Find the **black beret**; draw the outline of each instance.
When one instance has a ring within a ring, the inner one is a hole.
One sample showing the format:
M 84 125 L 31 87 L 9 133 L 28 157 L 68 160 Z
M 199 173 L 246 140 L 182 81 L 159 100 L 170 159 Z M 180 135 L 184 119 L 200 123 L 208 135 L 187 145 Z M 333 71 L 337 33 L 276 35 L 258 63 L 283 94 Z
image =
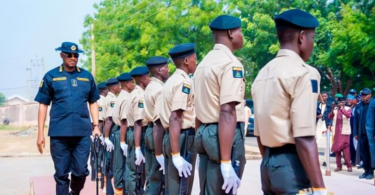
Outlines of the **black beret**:
M 155 56 L 150 58 L 146 61 L 146 65 L 149 67 L 152 66 L 156 66 L 161 65 L 168 64 L 168 59 L 164 57 L 159 56 Z
M 361 93 L 361 94 L 366 95 L 367 95 L 371 94 L 371 90 L 368 88 L 364 88 Z
M 149 74 L 149 71 L 147 67 L 145 66 L 137 66 L 139 67 L 135 67 L 130 73 L 132 77 L 136 76 L 140 76 L 144 75 Z
M 288 10 L 276 16 L 274 20 L 276 25 L 276 29 L 284 29 L 288 28 L 303 29 L 313 29 L 319 26 L 319 22 L 318 21 L 314 16 L 307 12 L 297 9 L 291 9 L 293 10 Z
M 133 80 L 132 75 L 131 77 L 130 73 L 124 73 L 120 75 L 117 77 L 118 82 L 119 81 L 129 81 Z
M 241 20 L 237 17 L 226 15 L 221 15 L 217 17 L 210 23 L 210 25 L 209 26 L 211 30 L 229 30 L 239 28 L 241 27 Z
M 350 89 L 349 94 L 356 94 L 356 90 L 354 89 Z
M 106 83 L 104 82 L 102 82 L 98 84 L 97 87 L 99 89 L 105 89 L 106 87 Z
M 120 82 L 115 78 L 111 78 L 107 80 L 106 85 L 106 86 L 115 85 L 113 84 L 117 84 Z
M 195 53 L 195 44 L 193 43 L 185 43 L 176 46 L 170 50 L 168 54 L 170 55 L 172 59 L 177 58 L 183 58 L 191 55 Z

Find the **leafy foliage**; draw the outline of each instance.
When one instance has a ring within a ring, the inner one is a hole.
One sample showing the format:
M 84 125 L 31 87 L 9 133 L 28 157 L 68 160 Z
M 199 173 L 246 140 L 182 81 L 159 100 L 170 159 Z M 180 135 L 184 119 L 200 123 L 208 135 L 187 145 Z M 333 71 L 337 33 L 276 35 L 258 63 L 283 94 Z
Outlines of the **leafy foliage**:
M 274 57 L 279 49 L 273 17 L 277 14 L 289 9 L 298 8 L 309 12 L 316 16 L 320 23 L 315 39 L 316 43 L 313 55 L 307 63 L 316 67 L 322 75 L 321 89 L 332 89 L 333 94 L 337 92 L 344 93 L 351 87 L 359 89 L 365 87 L 372 87 L 375 77 L 375 72 L 374 58 L 371 52 L 375 49 L 374 37 L 375 33 L 374 1 L 364 0 L 291 0 L 280 1 L 276 0 L 233 0 L 229 1 L 206 0 L 104 0 L 98 5 L 93 5 L 97 12 L 92 16 L 86 16 L 84 25 L 87 29 L 82 36 L 81 42 L 89 57 L 83 63 L 89 70 L 91 62 L 91 47 L 94 47 L 96 52 L 97 76 L 98 81 L 102 81 L 138 66 L 143 65 L 147 58 L 157 55 L 168 57 L 168 51 L 175 45 L 187 42 L 197 43 L 197 53 L 199 61 L 213 46 L 212 36 L 208 25 L 212 19 L 221 14 L 227 14 L 239 16 L 243 23 L 242 29 L 244 36 L 244 48 L 234 54 L 241 58 L 246 71 L 245 75 L 247 82 L 246 96 L 250 97 L 250 86 L 258 71 Z M 94 24 L 94 41 L 91 40 L 90 24 Z M 173 72 L 174 66 L 170 66 Z

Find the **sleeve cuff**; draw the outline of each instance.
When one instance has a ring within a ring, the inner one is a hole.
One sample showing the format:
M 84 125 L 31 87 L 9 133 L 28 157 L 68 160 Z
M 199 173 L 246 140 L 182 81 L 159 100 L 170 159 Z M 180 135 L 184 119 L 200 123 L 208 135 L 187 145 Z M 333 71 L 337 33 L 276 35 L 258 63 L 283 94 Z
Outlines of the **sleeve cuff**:
M 184 112 L 187 108 L 187 101 L 176 101 L 178 102 L 173 102 L 171 110 L 171 112 L 173 111 L 180 110 L 184 110 Z
M 299 137 L 316 136 L 316 129 L 312 128 L 300 128 L 296 129 L 293 129 L 293 136 L 294 138 Z
M 50 105 L 51 102 L 51 98 L 45 95 L 40 93 L 40 95 L 39 93 L 35 99 L 34 99 L 35 101 L 46 105 Z
M 224 96 L 220 97 L 220 105 L 226 104 L 232 102 L 241 103 L 242 99 L 241 96 L 237 95 L 227 95 L 229 96 Z

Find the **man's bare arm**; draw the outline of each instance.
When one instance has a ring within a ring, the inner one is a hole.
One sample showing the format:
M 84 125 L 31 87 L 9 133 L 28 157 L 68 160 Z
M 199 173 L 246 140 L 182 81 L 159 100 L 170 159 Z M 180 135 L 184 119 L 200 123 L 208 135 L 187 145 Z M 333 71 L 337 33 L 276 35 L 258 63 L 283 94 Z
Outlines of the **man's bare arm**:
M 172 111 L 169 121 L 169 132 L 171 145 L 171 149 L 173 154 L 176 154 L 180 152 L 180 138 L 182 122 L 182 116 L 183 110 L 175 110 L 177 111 Z
M 113 123 L 112 117 L 108 117 L 106 118 L 105 127 L 105 136 L 103 137 L 108 138 L 109 138 L 110 131 Z
M 139 121 L 135 121 L 134 124 L 134 140 L 135 146 L 136 148 L 140 147 L 141 143 L 142 126 L 142 120 L 137 120 Z
M 218 134 L 220 146 L 221 161 L 230 161 L 231 159 L 231 153 L 234 135 L 237 121 L 236 116 L 236 109 L 235 111 L 236 102 L 229 102 L 231 103 L 224 104 L 220 106 L 219 123 L 219 127 Z
M 317 188 L 325 188 L 325 187 L 320 168 L 318 156 L 318 151 L 316 141 L 314 136 L 307 136 L 305 137 L 297 137 L 295 138 L 295 142 L 297 150 L 298 155 L 310 181 L 311 181 L 312 187 Z
M 99 121 L 99 108 L 97 102 L 96 102 L 89 104 L 90 110 L 90 111 L 92 119 L 94 125 L 98 125 Z
M 262 145 L 261 140 L 259 136 L 255 137 L 257 138 L 257 142 L 260 153 L 262 156 L 263 157 L 264 157 L 265 151 L 265 147 Z
M 161 155 L 162 151 L 162 145 L 164 130 L 164 128 L 161 123 L 160 119 L 159 119 L 154 122 L 153 132 L 153 136 L 155 148 L 155 155 L 157 156 Z
M 127 119 L 123 119 L 121 120 L 120 135 L 120 142 L 125 142 L 125 138 L 127 130 L 128 125 L 127 123 Z
M 48 105 L 42 104 L 40 102 L 39 106 L 38 115 L 38 131 L 37 146 L 40 153 L 43 154 L 44 148 L 45 148 L 45 144 L 44 129 L 45 123 L 48 107 Z

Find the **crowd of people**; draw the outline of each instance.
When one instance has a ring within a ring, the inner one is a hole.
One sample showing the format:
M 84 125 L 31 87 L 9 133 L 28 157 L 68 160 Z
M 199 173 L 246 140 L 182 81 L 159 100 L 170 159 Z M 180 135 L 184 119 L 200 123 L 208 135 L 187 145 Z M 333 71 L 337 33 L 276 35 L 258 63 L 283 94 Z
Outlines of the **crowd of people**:
M 361 179 L 374 179 L 375 157 L 374 153 L 375 147 L 374 122 L 375 100 L 371 97 L 373 92 L 368 88 L 363 88 L 358 95 L 355 89 L 351 89 L 345 97 L 339 93 L 332 97 L 331 98 L 327 92 L 321 92 L 321 99 L 318 103 L 317 108 L 317 142 L 322 143 L 321 139 L 326 139 L 327 134 L 330 138 L 330 144 L 327 146 L 332 153 L 325 152 L 325 156 L 336 156 L 336 167 L 335 172 L 342 171 L 343 164 L 347 167 L 347 172 L 352 172 L 353 167 L 358 166 L 358 169 L 364 169 L 364 173 L 358 177 Z M 342 164 L 342 156 L 345 161 Z M 326 162 L 323 162 L 323 166 L 326 166 Z

